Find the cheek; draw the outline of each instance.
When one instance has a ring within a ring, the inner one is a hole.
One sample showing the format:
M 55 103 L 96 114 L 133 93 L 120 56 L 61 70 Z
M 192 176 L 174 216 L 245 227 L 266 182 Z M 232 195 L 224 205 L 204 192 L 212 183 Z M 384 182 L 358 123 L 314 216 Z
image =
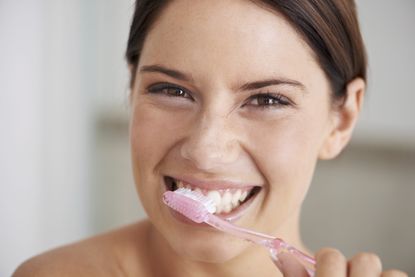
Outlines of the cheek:
M 266 149 L 262 149 L 257 152 L 261 158 L 261 165 L 262 171 L 270 185 L 269 189 L 272 195 L 283 196 L 285 202 L 291 200 L 298 202 L 302 200 L 308 188 L 312 175 L 316 158 L 313 150 L 313 146 L 307 138 L 303 135 L 303 131 L 296 128 L 292 129 L 265 137 L 261 139 L 261 145 L 267 145 Z
M 144 183 L 146 187 L 159 180 L 152 180 L 160 176 L 160 172 L 163 161 L 167 157 L 169 153 L 180 140 L 180 137 L 183 132 L 182 127 L 184 120 L 178 115 L 173 117 L 170 112 L 159 109 L 152 104 L 137 100 L 138 104 L 134 105 L 130 125 L 130 139 L 133 167 L 137 187 Z
M 291 124 L 288 126 L 283 126 L 281 131 L 276 130 L 272 132 L 271 136 L 264 138 L 263 145 L 269 145 L 268 149 L 261 154 L 266 157 L 266 164 L 276 166 L 275 170 L 270 171 L 272 177 L 274 173 L 282 172 L 288 178 L 293 181 L 301 179 L 304 175 L 308 175 L 309 167 L 313 165 L 317 158 L 317 150 L 320 143 L 319 134 L 312 129 L 308 124 Z
M 146 171 L 146 167 L 148 167 L 155 162 L 153 161 L 158 155 L 157 151 L 161 148 L 156 146 L 160 144 L 157 142 L 158 138 L 155 134 L 155 130 L 160 127 L 152 125 L 157 122 L 152 122 L 150 117 L 142 110 L 141 112 L 139 108 L 135 108 L 131 118 L 130 127 L 130 140 L 133 164 L 134 171 L 138 171 L 140 178 L 144 178 Z
M 162 121 L 158 120 L 150 111 L 141 105 L 136 104 L 132 110 L 130 125 L 130 139 L 132 166 L 135 184 L 143 206 L 149 215 L 153 212 L 149 211 L 152 207 L 151 203 L 147 203 L 149 199 L 153 199 L 161 191 L 160 181 L 156 174 L 158 170 L 156 165 L 159 163 L 160 157 L 162 157 L 166 142 L 162 140 L 165 137 L 160 134 L 162 129 Z
M 133 109 L 130 125 L 130 140 L 133 156 L 133 161 L 138 163 L 139 169 L 146 167 L 154 168 L 169 148 L 174 141 L 175 132 L 171 129 L 175 120 L 173 116 L 166 116 L 164 112 L 161 112 L 151 106 L 143 104 L 137 104 Z
M 269 194 L 265 197 L 269 199 L 267 208 L 274 217 L 277 212 L 282 218 L 286 216 L 292 211 L 300 208 L 309 187 L 313 174 L 318 155 L 318 151 L 324 136 L 324 128 L 323 124 L 325 116 L 323 114 L 311 114 L 289 118 L 258 128 L 258 125 L 255 126 L 255 132 L 250 132 L 251 153 L 268 183 Z
M 274 124 L 262 129 L 263 131 L 257 127 L 255 132 L 250 132 L 251 136 L 249 141 L 256 142 L 252 144 L 254 149 L 252 153 L 256 153 L 257 159 L 265 169 L 272 181 L 280 172 L 292 177 L 303 175 L 305 169 L 316 162 L 318 150 L 321 144 L 323 132 L 321 126 L 313 125 L 314 120 L 310 118 L 306 120 L 298 118 L 294 120 L 288 120 Z

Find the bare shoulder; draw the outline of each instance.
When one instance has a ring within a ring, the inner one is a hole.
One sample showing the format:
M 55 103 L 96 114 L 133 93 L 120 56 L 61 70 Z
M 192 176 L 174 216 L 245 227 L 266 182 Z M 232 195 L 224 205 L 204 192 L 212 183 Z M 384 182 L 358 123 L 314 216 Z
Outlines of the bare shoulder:
M 37 276 L 41 277 L 56 276 L 144 276 L 145 269 L 140 266 L 146 264 L 144 255 L 146 243 L 146 233 L 148 223 L 146 221 L 131 225 L 103 234 L 92 237 L 79 242 L 54 249 L 34 257 L 26 261 L 19 266 L 14 273 L 12 277 L 18 277 Z

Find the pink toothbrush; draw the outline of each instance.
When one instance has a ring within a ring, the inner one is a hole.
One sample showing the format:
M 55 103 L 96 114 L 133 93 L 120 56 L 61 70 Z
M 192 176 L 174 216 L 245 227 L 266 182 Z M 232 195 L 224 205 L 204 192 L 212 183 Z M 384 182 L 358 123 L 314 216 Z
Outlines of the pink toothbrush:
M 315 268 L 315 260 L 309 256 L 280 239 L 264 234 L 236 226 L 214 215 L 216 209 L 215 205 L 211 199 L 198 192 L 185 188 L 181 188 L 174 191 L 168 191 L 163 194 L 163 200 L 165 204 L 197 223 L 202 223 L 204 222 L 220 230 L 235 236 L 263 246 L 267 248 L 273 261 L 278 263 L 278 255 L 283 252 L 290 253 L 302 264 L 310 276 L 314 276 Z

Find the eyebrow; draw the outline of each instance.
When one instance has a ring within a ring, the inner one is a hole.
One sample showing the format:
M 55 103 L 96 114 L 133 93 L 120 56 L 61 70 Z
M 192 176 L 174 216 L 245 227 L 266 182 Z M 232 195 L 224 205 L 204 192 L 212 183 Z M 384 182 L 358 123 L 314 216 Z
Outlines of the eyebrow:
M 286 85 L 293 86 L 305 91 L 305 86 L 301 82 L 291 79 L 279 77 L 275 78 L 266 79 L 258 81 L 250 82 L 243 84 L 239 89 L 240 91 L 253 90 L 258 89 L 269 86 L 280 85 Z M 153 65 L 147 65 L 141 66 L 139 71 L 145 73 L 145 72 L 154 73 L 161 73 L 163 74 L 179 80 L 189 82 L 193 82 L 193 78 L 189 75 L 185 73 L 178 70 L 173 69 L 160 65 L 157 64 Z
M 176 79 L 189 82 L 193 81 L 193 78 L 182 72 L 177 70 L 168 68 L 160 65 L 148 65 L 144 66 L 141 66 L 139 71 L 141 72 L 160 73 L 164 74 Z
M 272 79 L 267 79 L 243 84 L 240 88 L 240 90 L 253 90 L 258 89 L 269 86 L 280 85 L 287 85 L 296 87 L 304 91 L 306 91 L 304 85 L 300 82 L 295 80 L 284 78 L 270 78 Z

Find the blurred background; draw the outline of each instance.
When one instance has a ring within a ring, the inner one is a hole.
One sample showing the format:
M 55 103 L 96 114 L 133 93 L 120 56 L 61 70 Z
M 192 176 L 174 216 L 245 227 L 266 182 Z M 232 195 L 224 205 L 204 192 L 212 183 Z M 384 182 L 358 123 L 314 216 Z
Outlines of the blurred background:
M 128 138 L 128 72 L 123 58 L 133 6 L 132 0 L 37 0 L 0 0 L 0 276 L 9 276 L 19 263 L 31 256 L 59 245 L 66 244 L 134 221 L 145 216 L 136 197 L 131 174 Z M 338 247 L 350 257 L 357 251 L 374 251 L 382 257 L 385 268 L 398 267 L 415 276 L 415 96 L 413 81 L 415 77 L 415 2 L 411 0 L 359 0 L 358 4 L 362 30 L 366 41 L 370 61 L 368 94 L 361 119 L 351 144 L 337 160 L 320 163 L 304 208 L 302 223 L 302 232 L 308 245 L 314 250 L 324 246 Z M 322 225 L 329 232 L 319 233 Z

